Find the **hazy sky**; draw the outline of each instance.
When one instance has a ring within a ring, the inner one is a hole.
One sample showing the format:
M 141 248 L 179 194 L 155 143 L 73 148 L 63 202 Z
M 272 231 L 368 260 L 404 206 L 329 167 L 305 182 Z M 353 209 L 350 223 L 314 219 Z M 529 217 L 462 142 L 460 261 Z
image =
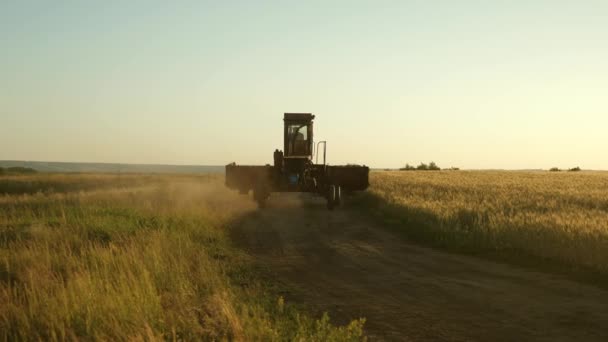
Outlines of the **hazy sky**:
M 548 168 L 554 166 L 608 169 L 608 1 L 511 1 L 279 1 L 275 2 L 167 1 L 0 1 L 0 159 L 180 164 L 271 163 L 273 149 L 282 147 L 282 112 L 311 112 L 316 114 L 315 138 L 328 140 L 328 160 L 334 164 L 352 162 L 378 167 L 393 167 L 433 160 L 443 167 L 484 168 Z

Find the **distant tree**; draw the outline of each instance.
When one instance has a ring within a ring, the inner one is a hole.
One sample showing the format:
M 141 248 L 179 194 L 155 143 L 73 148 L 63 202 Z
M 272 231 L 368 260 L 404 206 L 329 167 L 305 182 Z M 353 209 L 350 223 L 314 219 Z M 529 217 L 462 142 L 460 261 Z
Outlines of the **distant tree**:
M 549 171 L 553 172 L 557 172 L 561 171 L 560 169 L 556 167 L 552 167 Z
M 460 170 L 460 168 L 451 166 L 449 170 L 456 171 Z
M 577 167 L 572 168 L 567 171 L 573 172 L 576 172 L 581 171 L 581 168 L 577 166 Z
M 422 171 L 433 170 L 441 170 L 441 168 L 434 162 L 430 162 L 429 164 L 421 163 L 417 166 L 415 167 L 411 165 L 408 163 L 403 167 L 398 170 L 405 171 L 409 171 L 418 170 Z
M 406 165 L 398 170 L 405 171 L 409 171 L 417 169 L 413 166 L 412 167 L 409 163 L 406 163 Z

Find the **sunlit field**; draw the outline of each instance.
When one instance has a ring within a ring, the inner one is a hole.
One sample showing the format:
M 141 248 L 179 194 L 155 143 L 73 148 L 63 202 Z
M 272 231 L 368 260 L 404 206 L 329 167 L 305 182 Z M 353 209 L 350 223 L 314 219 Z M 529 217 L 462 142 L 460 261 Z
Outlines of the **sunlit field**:
M 530 257 L 530 263 L 545 260 L 559 263 L 571 269 L 582 268 L 608 276 L 608 172 L 519 172 L 497 171 L 409 171 L 405 172 L 372 172 L 370 193 L 377 201 L 376 212 L 400 231 L 409 237 L 452 249 L 476 253 L 496 253 L 524 258 Z
M 310 316 L 305 308 L 285 301 L 276 291 L 280 279 L 275 279 L 257 266 L 251 256 L 234 245 L 231 236 L 240 219 L 259 210 L 252 200 L 227 190 L 220 175 L 180 175 L 32 174 L 0 176 L 0 340 L 73 340 L 77 339 L 122 340 L 362 340 L 363 320 L 353 321 L 349 326 L 335 327 L 328 319 Z M 343 209 L 348 212 L 350 206 L 363 205 L 390 228 L 399 232 L 409 239 L 452 250 L 481 255 L 515 256 L 535 264 L 546 261 L 567 269 L 580 269 L 608 276 L 608 172 L 409 171 L 405 172 L 372 172 L 370 190 L 358 197 L 361 202 L 347 200 Z
M 254 203 L 225 190 L 222 176 L 66 175 L 27 175 L 0 177 L 0 310 L 0 340 L 73 340 L 80 339 L 123 340 L 127 339 L 150 340 L 355 340 L 361 339 L 363 321 L 355 321 L 348 326 L 338 328 L 331 325 L 326 316 L 318 320 L 311 318 L 267 289 L 272 285 L 262 281 L 246 254 L 235 248 L 228 237 L 231 224 L 241 215 L 256 209 Z

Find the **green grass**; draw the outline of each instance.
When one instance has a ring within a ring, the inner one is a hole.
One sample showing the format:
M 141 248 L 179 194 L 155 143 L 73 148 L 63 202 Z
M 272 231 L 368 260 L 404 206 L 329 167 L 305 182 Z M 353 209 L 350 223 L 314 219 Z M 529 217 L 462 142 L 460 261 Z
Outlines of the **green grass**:
M 316 320 L 272 292 L 271 285 L 262 282 L 248 255 L 234 247 L 229 238 L 228 227 L 241 215 L 255 209 L 253 203 L 240 199 L 223 188 L 221 176 L 206 176 L 35 175 L 31 176 L 5 176 L 0 181 L 0 225 L 0 339 L 5 340 L 128 340 L 303 340 L 363 340 L 363 319 L 342 327 L 333 326 L 326 315 Z
M 107 188 L 133 187 L 137 185 L 142 185 L 167 181 L 167 177 L 161 177 L 149 175 L 126 174 L 122 175 L 108 174 L 78 174 L 44 174 L 22 175 L 8 174 L 0 177 L 0 194 L 34 194 L 39 192 L 47 194 L 50 193 L 60 193 L 96 190 Z M 210 175 L 205 175 L 198 178 L 213 177 Z

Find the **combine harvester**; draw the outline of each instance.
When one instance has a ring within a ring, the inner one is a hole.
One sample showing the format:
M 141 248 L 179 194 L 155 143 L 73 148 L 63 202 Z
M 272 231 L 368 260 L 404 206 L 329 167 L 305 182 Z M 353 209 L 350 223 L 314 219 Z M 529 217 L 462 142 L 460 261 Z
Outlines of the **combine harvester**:
M 316 143 L 316 152 L 313 137 L 313 120 L 315 116 L 309 113 L 284 113 L 284 152 L 277 149 L 274 153 L 274 165 L 256 166 L 238 165 L 231 163 L 226 166 L 226 186 L 247 195 L 251 189 L 253 193 L 253 197 L 260 207 L 264 207 L 266 201 L 272 192 L 307 192 L 320 195 L 327 199 L 327 208 L 332 210 L 341 203 L 342 193 L 365 190 L 369 184 L 369 167 L 354 165 L 336 166 L 326 165 L 326 141 L 320 141 Z M 319 147 L 322 143 L 323 149 L 323 164 L 318 164 Z M 313 154 L 317 159 L 313 164 Z

